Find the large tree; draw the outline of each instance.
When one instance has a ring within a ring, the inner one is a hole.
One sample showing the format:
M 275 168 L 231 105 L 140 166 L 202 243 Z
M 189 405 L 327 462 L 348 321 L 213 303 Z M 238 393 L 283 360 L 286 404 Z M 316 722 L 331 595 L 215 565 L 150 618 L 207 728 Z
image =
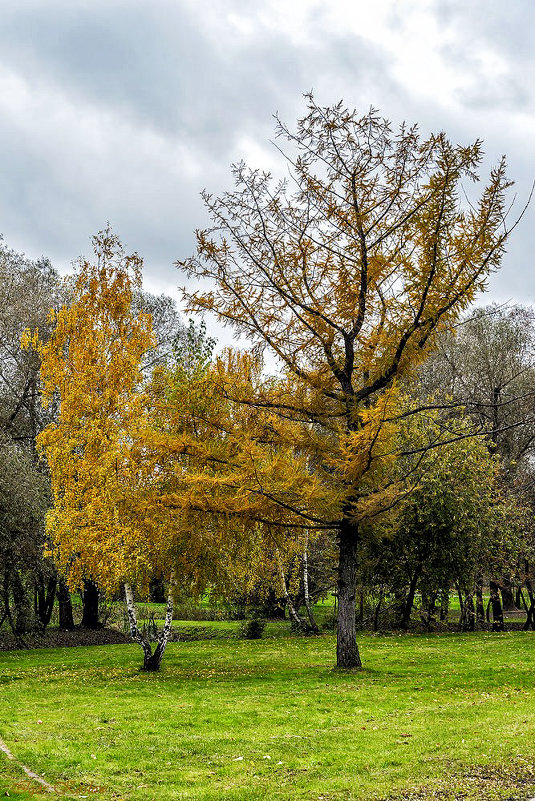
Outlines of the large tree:
M 503 158 L 492 172 L 477 201 L 463 204 L 463 179 L 476 180 L 482 153 L 480 141 L 467 146 L 453 145 L 443 133 L 422 140 L 416 127 L 401 126 L 397 132 L 373 109 L 362 117 L 338 104 L 324 109 L 308 96 L 308 111 L 294 133 L 278 120 L 278 136 L 289 144 L 284 152 L 290 177 L 275 184 L 270 175 L 239 164 L 234 168 L 235 190 L 219 197 L 203 194 L 214 227 L 197 233 L 197 254 L 180 264 L 189 275 L 215 287 L 187 293 L 192 308 L 212 312 L 250 340 L 255 353 L 267 348 L 279 361 L 282 379 L 275 381 L 258 374 L 247 384 L 238 378 L 222 380 L 221 391 L 236 408 L 247 409 L 248 428 L 253 412 L 263 420 L 268 412 L 270 433 L 248 434 L 251 498 L 268 497 L 274 508 L 263 524 L 277 526 L 277 507 L 282 522 L 308 528 L 331 528 L 337 534 L 339 601 L 337 663 L 341 668 L 361 666 L 355 631 L 355 582 L 357 545 L 366 532 L 367 521 L 392 506 L 407 488 L 393 468 L 396 456 L 395 433 L 400 378 L 408 378 L 432 349 L 438 333 L 451 327 L 500 263 L 508 233 L 505 199 L 509 183 Z M 326 499 L 323 511 L 305 479 L 301 496 L 294 482 L 291 494 L 255 479 L 255 457 L 262 461 L 261 444 L 274 448 L 280 435 L 281 448 L 293 443 L 293 455 L 313 471 Z M 245 508 L 243 482 L 239 492 Z

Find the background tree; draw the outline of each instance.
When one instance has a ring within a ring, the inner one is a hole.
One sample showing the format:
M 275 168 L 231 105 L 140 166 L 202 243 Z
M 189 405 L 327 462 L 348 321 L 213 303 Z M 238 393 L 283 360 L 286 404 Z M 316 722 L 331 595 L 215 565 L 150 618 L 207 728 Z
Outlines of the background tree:
M 421 387 L 424 394 L 431 394 L 464 405 L 467 413 L 475 418 L 483 431 L 488 432 L 488 439 L 491 450 L 500 456 L 504 473 L 508 477 L 518 476 L 523 470 L 529 470 L 529 461 L 535 447 L 535 418 L 533 414 L 533 398 L 535 391 L 535 314 L 530 307 L 492 305 L 471 310 L 452 333 L 440 336 L 435 351 L 421 370 Z
M 420 477 L 417 485 L 398 507 L 389 532 L 371 545 L 365 561 L 374 565 L 375 582 L 394 597 L 394 626 L 408 628 L 417 593 L 421 596 L 420 611 L 423 621 L 430 625 L 434 617 L 437 599 L 446 605 L 440 612 L 447 612 L 447 603 L 451 589 L 456 588 L 461 606 L 461 627 L 471 629 L 475 626 L 474 596 L 477 576 L 481 570 L 506 569 L 515 564 L 519 552 L 521 539 L 519 535 L 521 511 L 508 501 L 501 491 L 498 461 L 490 455 L 485 441 L 480 437 L 461 438 L 463 433 L 471 434 L 473 430 L 470 420 L 458 415 L 454 420 L 429 411 L 427 420 L 408 418 L 406 428 L 400 432 L 408 448 L 433 437 L 421 427 L 438 429 L 441 437 L 446 427 L 453 441 L 425 454 L 418 470 Z
M 8 440 L 0 441 L 0 625 L 7 619 L 16 635 L 24 634 L 39 624 L 43 628 L 49 623 L 55 591 L 55 572 L 53 564 L 43 556 L 45 513 L 49 503 L 49 481 L 26 450 Z M 39 595 L 36 591 L 37 582 L 42 582 L 45 587 L 52 581 L 53 586 Z M 32 601 L 35 594 L 35 609 Z
M 35 447 L 37 434 L 50 420 L 55 410 L 45 411 L 41 403 L 39 383 L 39 359 L 37 354 L 24 351 L 20 346 L 21 335 L 26 326 L 39 327 L 45 340 L 51 327 L 47 318 L 49 310 L 60 302 L 61 284 L 58 275 L 47 260 L 32 261 L 8 248 L 0 240 L 0 432 L 3 498 L 2 570 L 4 611 L 19 633 L 35 626 L 44 627 L 49 623 L 56 590 L 57 576 L 52 562 L 42 556 L 48 479 L 43 465 L 38 462 Z
M 455 333 L 442 336 L 439 340 L 437 349 L 423 367 L 420 375 L 423 394 L 431 392 L 446 406 L 449 402 L 454 409 L 461 403 L 481 430 L 486 432 L 489 450 L 500 457 L 502 486 L 512 499 L 523 506 L 532 505 L 533 468 L 532 464 L 535 445 L 535 417 L 533 413 L 533 402 L 535 390 L 535 317 L 531 307 L 493 305 L 472 310 L 458 325 Z M 515 609 L 510 574 L 500 573 L 488 576 L 495 587 L 492 596 L 495 615 L 503 620 L 498 590 L 502 593 L 504 609 Z M 524 554 L 520 559 L 525 568 L 520 572 L 529 582 L 530 564 L 526 565 L 527 553 L 533 549 L 533 527 L 528 516 L 524 515 Z M 499 550 L 499 536 L 497 530 L 490 529 L 487 536 L 498 536 L 497 542 L 489 542 L 489 549 Z M 477 591 L 481 597 L 481 585 Z
M 245 414 L 270 411 L 271 443 L 293 436 L 294 450 L 312 467 L 326 503 L 321 514 L 307 492 L 294 499 L 282 485 L 268 494 L 286 524 L 332 528 L 338 540 L 338 620 L 337 663 L 340 667 L 360 667 L 355 628 L 356 551 L 369 519 L 389 508 L 405 490 L 403 479 L 392 477 L 399 379 L 411 375 L 433 347 L 438 333 L 451 327 L 484 284 L 490 271 L 498 267 L 509 231 L 505 223 L 505 196 L 508 183 L 503 159 L 493 171 L 476 204 L 461 206 L 460 185 L 463 178 L 474 179 L 481 159 L 481 145 L 453 146 L 443 133 L 421 140 L 415 127 L 401 126 L 397 133 L 373 110 L 361 118 L 340 104 L 322 109 L 308 96 L 308 112 L 293 133 L 279 121 L 277 133 L 294 147 L 286 156 L 291 178 L 274 185 L 269 175 L 239 165 L 233 170 L 237 189 L 218 198 L 203 194 L 213 220 L 213 229 L 198 232 L 197 256 L 180 263 L 189 276 L 213 282 L 214 290 L 188 293 L 192 309 L 208 309 L 248 338 L 256 349 L 268 348 L 279 360 L 285 381 L 258 378 L 247 387 L 229 378 L 223 394 Z M 253 450 L 249 439 L 251 500 L 268 496 L 264 484 L 255 480 L 255 469 L 262 460 L 260 434 Z M 276 525 L 276 508 L 269 519 Z

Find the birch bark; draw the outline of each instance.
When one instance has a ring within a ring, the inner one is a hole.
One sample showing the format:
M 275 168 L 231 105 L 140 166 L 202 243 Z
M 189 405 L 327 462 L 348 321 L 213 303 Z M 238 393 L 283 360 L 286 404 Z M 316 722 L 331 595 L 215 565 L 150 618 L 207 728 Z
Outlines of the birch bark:
M 143 669 L 149 671 L 155 671 L 159 670 L 161 663 L 171 631 L 173 610 L 174 574 L 169 579 L 169 585 L 164 626 L 158 636 L 157 643 L 153 653 L 152 646 L 147 637 L 138 628 L 136 611 L 133 591 L 131 585 L 125 582 L 124 586 L 127 611 L 130 627 L 130 632 L 132 640 L 140 645 L 143 651 L 144 657 Z
M 310 602 L 308 572 L 308 533 L 307 536 L 303 553 L 303 581 L 305 605 L 311 628 L 313 632 L 317 633 L 319 630 L 313 614 L 312 607 Z

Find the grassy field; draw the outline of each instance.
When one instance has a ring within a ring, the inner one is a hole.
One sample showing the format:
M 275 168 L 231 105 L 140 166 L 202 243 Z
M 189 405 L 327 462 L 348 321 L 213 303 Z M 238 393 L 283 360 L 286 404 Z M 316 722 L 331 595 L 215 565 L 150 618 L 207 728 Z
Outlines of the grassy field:
M 55 796 L 45 792 L 0 751 L 0 796 L 7 791 L 13 799 L 45 798 L 143 801 L 181 799 L 212 801 L 313 799 L 323 801 L 383 798 L 417 798 L 406 789 L 424 785 L 428 793 L 443 788 L 442 798 L 527 798 L 535 794 L 535 777 L 529 787 L 535 755 L 535 635 L 517 632 L 508 634 L 360 637 L 366 670 L 356 673 L 332 670 L 335 643 L 333 636 L 269 638 L 260 641 L 222 640 L 170 644 L 160 675 L 139 672 L 140 651 L 132 645 L 0 653 L 0 736 L 17 760 L 42 776 L 57 789 Z

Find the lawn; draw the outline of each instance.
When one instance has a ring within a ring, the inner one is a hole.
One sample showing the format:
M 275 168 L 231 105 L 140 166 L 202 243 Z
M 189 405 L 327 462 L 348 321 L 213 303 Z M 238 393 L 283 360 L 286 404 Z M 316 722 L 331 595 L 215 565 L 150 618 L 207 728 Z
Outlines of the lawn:
M 56 787 L 56 796 L 41 791 L 0 751 L 0 795 L 7 791 L 12 797 L 141 801 L 180 799 L 200 801 L 289 801 L 295 799 L 334 801 L 417 797 L 403 792 L 412 787 L 449 788 L 440 798 L 527 798 L 535 793 L 535 778 L 529 787 L 535 755 L 535 636 L 527 632 L 502 634 L 359 636 L 366 668 L 361 672 L 333 671 L 334 636 L 267 638 L 259 641 L 227 640 L 170 643 L 160 674 L 140 673 L 141 651 L 132 645 L 9 652 L 0 653 L 0 736 L 16 758 Z

